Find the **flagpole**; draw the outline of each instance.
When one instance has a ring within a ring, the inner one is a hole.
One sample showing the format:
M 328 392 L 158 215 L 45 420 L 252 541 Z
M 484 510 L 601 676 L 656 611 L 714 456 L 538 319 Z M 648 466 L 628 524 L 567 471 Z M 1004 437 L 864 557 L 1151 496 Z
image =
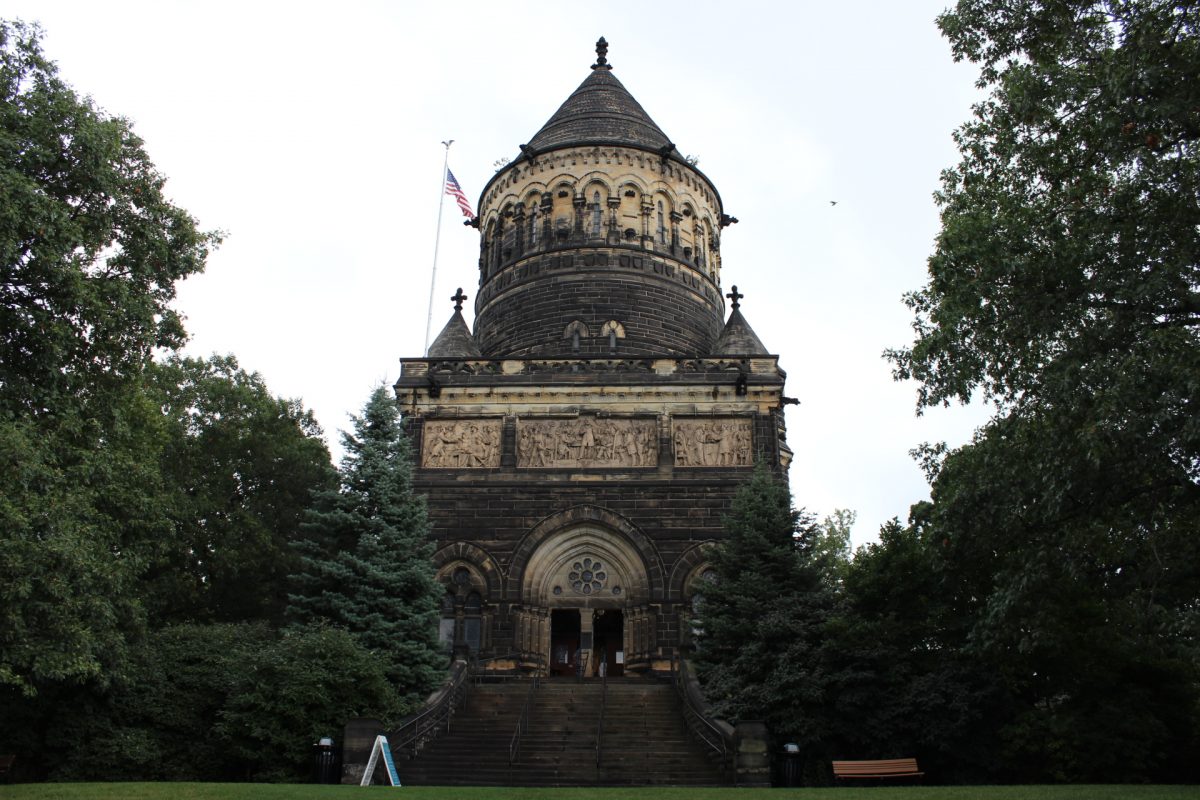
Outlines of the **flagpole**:
M 449 149 L 454 140 L 441 141 L 445 148 L 445 155 L 439 190 L 439 208 L 437 222 L 437 231 L 435 237 L 435 245 L 428 306 L 427 324 L 423 352 L 424 357 L 428 356 L 432 317 L 432 307 L 435 288 L 442 215 L 446 190 L 446 180 L 448 168 L 448 155 Z

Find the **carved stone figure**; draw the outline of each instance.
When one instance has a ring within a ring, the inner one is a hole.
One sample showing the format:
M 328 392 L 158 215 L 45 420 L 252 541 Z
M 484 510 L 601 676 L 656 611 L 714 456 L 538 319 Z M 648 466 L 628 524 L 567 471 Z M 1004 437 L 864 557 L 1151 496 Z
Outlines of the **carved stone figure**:
M 430 420 L 425 422 L 422 453 L 422 466 L 428 468 L 480 469 L 498 467 L 500 460 L 501 421 L 497 420 L 470 420 L 464 421 Z
M 747 419 L 726 418 L 722 419 L 673 419 L 673 440 L 676 466 L 739 467 L 752 465 L 751 445 L 752 441 L 751 421 Z
M 517 466 L 522 468 L 561 467 L 652 467 L 657 463 L 656 424 L 655 420 L 616 420 L 585 417 L 574 419 L 544 420 L 518 420 Z

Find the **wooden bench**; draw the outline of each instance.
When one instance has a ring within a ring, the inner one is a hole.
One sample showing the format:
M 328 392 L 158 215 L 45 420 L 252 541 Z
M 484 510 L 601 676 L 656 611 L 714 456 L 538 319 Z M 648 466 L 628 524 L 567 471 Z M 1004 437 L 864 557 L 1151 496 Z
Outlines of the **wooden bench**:
M 839 780 L 911 778 L 919 778 L 925 774 L 918 770 L 916 758 L 904 758 L 902 759 L 868 760 L 845 760 L 832 762 L 834 777 Z

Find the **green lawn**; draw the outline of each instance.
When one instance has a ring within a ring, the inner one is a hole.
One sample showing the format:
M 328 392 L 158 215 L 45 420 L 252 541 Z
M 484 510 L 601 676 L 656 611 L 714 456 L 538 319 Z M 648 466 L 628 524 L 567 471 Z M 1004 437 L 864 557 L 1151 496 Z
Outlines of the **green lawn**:
M 407 787 L 398 790 L 388 787 L 319 786 L 303 785 L 169 783 L 79 783 L 75 784 L 31 784 L 0 786 L 0 798 L 7 800 L 248 800 L 271 799 L 305 800 L 378 796 L 399 792 L 409 800 L 522 800 L 527 797 L 548 800 L 717 800 L 722 797 L 743 800 L 827 800 L 915 800 L 926 798 L 941 800 L 1200 800 L 1200 786 L 1117 786 L 1111 785 L 936 787 L 886 787 L 795 789 L 655 788 L 641 787 L 596 789 L 564 788 L 541 789 L 509 787 Z

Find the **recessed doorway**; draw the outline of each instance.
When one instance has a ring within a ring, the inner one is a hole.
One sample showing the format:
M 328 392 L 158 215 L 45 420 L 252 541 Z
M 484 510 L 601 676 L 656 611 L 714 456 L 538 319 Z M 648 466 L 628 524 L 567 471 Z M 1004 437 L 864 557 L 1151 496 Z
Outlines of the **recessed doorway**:
M 600 609 L 595 612 L 593 624 L 594 636 L 594 647 L 590 662 L 595 666 L 588 669 L 591 674 L 600 675 L 604 669 L 610 678 L 623 675 L 625 657 L 624 648 L 623 615 L 619 609 Z
M 551 610 L 551 627 L 550 674 L 555 675 L 575 675 L 579 660 L 581 625 L 579 609 Z

